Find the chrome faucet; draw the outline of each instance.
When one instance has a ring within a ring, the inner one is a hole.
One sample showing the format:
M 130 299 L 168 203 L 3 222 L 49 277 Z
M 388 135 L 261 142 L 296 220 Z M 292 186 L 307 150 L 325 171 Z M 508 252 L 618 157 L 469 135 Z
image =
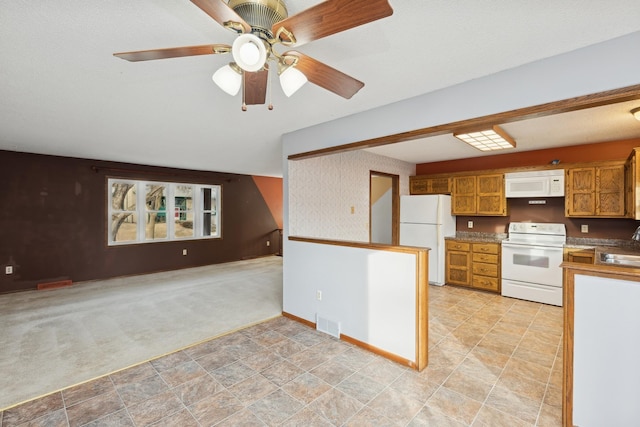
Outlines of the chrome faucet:
M 640 241 L 640 226 L 637 228 L 632 236 L 632 239 L 636 241 Z

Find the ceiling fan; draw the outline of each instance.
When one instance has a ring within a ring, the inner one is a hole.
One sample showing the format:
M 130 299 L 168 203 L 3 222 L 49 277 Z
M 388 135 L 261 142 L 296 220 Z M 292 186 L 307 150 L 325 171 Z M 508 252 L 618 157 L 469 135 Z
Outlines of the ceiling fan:
M 349 99 L 363 87 L 364 83 L 296 50 L 289 50 L 282 53 L 277 52 L 273 47 L 279 44 L 287 47 L 296 46 L 359 26 L 391 15 L 393 11 L 387 0 L 327 0 L 289 17 L 284 0 L 190 0 L 222 26 L 238 34 L 232 45 L 215 44 L 115 53 L 114 56 L 130 61 L 141 61 L 210 54 L 232 54 L 233 61 L 216 71 L 213 76 L 214 83 L 231 95 L 236 95 L 242 85 L 243 91 L 243 112 L 247 105 L 265 104 L 268 79 L 269 61 L 275 63 L 283 91 L 289 97 L 307 81 L 311 82 L 340 96 Z

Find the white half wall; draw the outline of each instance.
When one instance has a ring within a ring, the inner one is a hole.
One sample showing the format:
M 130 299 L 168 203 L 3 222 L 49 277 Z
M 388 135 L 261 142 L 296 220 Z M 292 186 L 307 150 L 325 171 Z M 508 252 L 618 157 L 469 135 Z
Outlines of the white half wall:
M 285 256 L 283 311 L 308 321 L 315 323 L 317 314 L 331 321 L 341 323 L 341 333 L 350 337 L 416 363 L 417 281 L 417 255 L 410 253 L 295 241 L 289 241 L 287 252 Z M 318 290 L 321 294 L 321 300 L 316 299 Z
M 608 425 L 615 426 L 640 426 L 640 367 L 637 363 L 640 359 L 640 342 L 637 337 L 640 326 L 640 282 L 585 275 L 576 275 L 574 295 L 573 408 L 573 424 L 583 427 Z

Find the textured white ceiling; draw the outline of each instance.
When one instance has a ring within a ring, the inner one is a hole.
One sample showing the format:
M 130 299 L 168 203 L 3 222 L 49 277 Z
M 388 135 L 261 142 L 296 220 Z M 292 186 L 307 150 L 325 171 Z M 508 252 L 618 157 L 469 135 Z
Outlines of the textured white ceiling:
M 187 0 L 113 0 L 109 1 L 61 0 L 44 2 L 0 0 L 0 149 L 196 169 L 276 176 L 281 176 L 281 134 L 359 112 L 640 30 L 640 7 L 637 0 L 543 0 L 534 2 L 522 0 L 389 0 L 395 12 L 391 17 L 301 46 L 299 50 L 366 83 L 364 88 L 349 101 L 309 83 L 291 98 L 284 97 L 275 78 L 269 95 L 275 107 L 271 112 L 264 106 L 252 106 L 242 113 L 240 96 L 230 98 L 211 82 L 211 74 L 229 60 L 225 56 L 215 55 L 132 63 L 111 56 L 115 52 L 212 43 L 231 43 L 235 37 Z M 446 149 L 438 149 L 438 157 L 408 150 L 408 161 L 422 162 L 473 156 L 479 154 L 457 144 L 446 144 Z M 538 137 L 528 136 L 540 126 L 514 123 L 504 126 L 518 139 L 519 147 Z M 290 15 L 319 2 L 314 0 L 288 0 Z M 553 118 L 544 123 L 551 144 L 557 132 L 552 132 Z

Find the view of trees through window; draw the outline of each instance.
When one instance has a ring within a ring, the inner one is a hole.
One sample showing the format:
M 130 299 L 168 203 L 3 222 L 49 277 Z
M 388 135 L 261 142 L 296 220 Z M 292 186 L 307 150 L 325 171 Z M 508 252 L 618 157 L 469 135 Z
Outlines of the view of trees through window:
M 109 209 L 109 244 L 136 243 L 195 238 L 211 238 L 220 237 L 219 223 L 220 185 L 205 185 L 109 179 L 110 192 Z

